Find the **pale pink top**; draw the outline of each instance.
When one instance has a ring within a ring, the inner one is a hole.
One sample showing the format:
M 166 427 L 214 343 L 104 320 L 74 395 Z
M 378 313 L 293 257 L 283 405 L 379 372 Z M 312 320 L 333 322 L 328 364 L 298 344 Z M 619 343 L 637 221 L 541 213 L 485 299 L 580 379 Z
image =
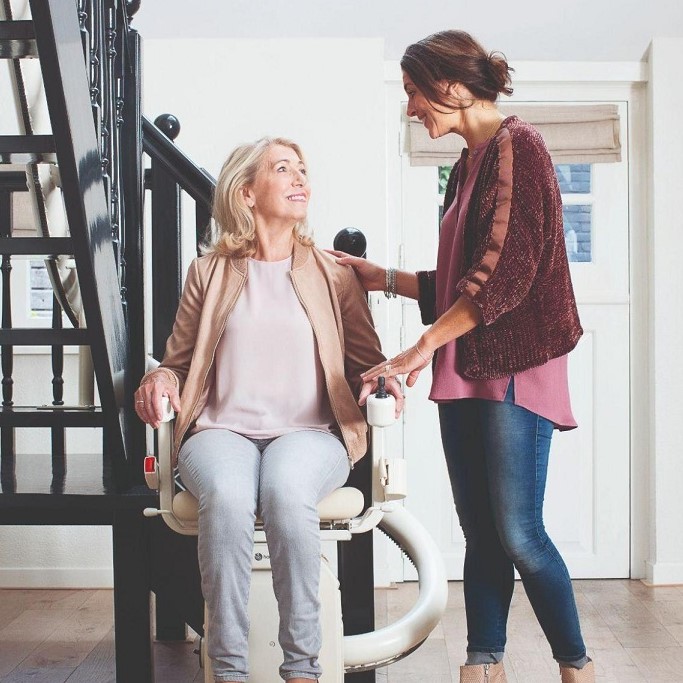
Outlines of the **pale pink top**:
M 228 429 L 251 438 L 272 438 L 291 432 L 309 429 L 331 432 L 336 426 L 329 402 L 323 372 L 313 331 L 309 319 L 296 294 L 291 278 L 291 258 L 271 263 L 249 259 L 247 281 L 230 315 L 216 350 L 211 391 L 206 405 L 198 416 L 195 431 L 213 428 Z
M 456 286 L 464 274 L 464 225 L 473 189 L 488 141 L 473 149 L 473 163 L 469 176 L 462 183 L 462 173 L 458 181 L 458 189 L 455 200 L 444 215 L 441 226 L 436 275 L 436 314 L 440 317 L 457 299 Z M 539 366 L 514 375 L 514 403 L 551 421 L 558 429 L 567 430 L 577 426 L 572 413 L 568 385 L 567 354 Z M 430 399 L 440 402 L 466 398 L 474 398 L 504 401 L 511 377 L 489 380 L 467 378 L 459 372 L 457 357 L 457 344 L 455 339 L 439 349 L 436 356 Z M 467 152 L 462 157 L 460 168 L 463 171 Z

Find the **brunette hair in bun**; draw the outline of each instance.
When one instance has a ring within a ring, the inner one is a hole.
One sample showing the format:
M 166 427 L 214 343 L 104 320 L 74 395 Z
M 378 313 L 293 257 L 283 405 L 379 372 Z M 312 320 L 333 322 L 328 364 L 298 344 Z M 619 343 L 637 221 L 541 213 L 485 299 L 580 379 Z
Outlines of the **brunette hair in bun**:
M 495 51 L 488 54 L 477 40 L 465 31 L 449 30 L 433 34 L 409 46 L 401 59 L 401 67 L 408 75 L 415 85 L 429 100 L 443 106 L 452 107 L 452 102 L 444 102 L 444 94 L 437 85 L 439 81 L 455 82 L 463 84 L 477 99 L 495 102 L 500 93 L 510 96 L 513 92 L 510 75 L 513 70 L 502 53 Z

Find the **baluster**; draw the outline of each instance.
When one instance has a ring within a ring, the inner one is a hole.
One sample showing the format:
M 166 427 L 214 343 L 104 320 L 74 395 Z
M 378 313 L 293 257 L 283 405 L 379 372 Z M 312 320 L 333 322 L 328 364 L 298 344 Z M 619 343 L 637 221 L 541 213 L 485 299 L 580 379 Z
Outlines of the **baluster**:
M 11 427 L 3 427 L 0 431 L 0 480 L 3 492 L 14 492 L 16 488 L 15 461 L 15 430 Z M 11 408 L 13 404 L 13 347 L 4 345 L 0 348 L 2 372 L 2 380 L 3 408 Z M 0 269 L 2 273 L 2 310 L 1 323 L 3 328 L 11 328 L 12 324 L 11 303 L 11 272 L 12 268 L 10 255 L 3 255 Z M 0 237 L 11 237 L 12 208 L 12 193 L 7 190 L 0 190 Z
M 117 52 L 116 47 L 116 17 L 115 8 L 108 3 L 106 14 L 107 23 L 106 28 L 106 47 L 107 51 L 106 72 L 106 82 L 104 107 L 106 114 L 108 135 L 106 156 L 108 160 L 109 190 L 109 204 L 112 223 L 112 236 L 116 256 L 117 270 L 119 265 L 120 251 L 118 217 L 116 207 L 118 199 L 117 194 L 116 178 L 117 164 L 116 149 L 118 129 L 116 119 L 116 95 L 115 91 L 116 85 L 115 64 Z
M 152 307 L 153 315 L 153 354 L 155 358 L 163 358 L 166 341 L 171 332 L 181 293 L 181 245 L 180 241 L 182 216 L 180 187 L 166 171 L 161 164 L 152 159 L 152 277 L 154 282 Z M 174 140 L 180 132 L 180 125 L 177 118 L 169 114 L 164 114 L 157 117 L 153 123 L 170 139 Z
M 101 23 L 99 17 L 101 10 L 101 3 L 96 1 L 94 5 L 91 0 L 87 0 L 90 7 L 89 17 L 90 57 L 90 95 L 93 118 L 97 133 L 98 141 L 101 141 L 102 131 L 102 122 L 100 106 L 101 88 L 101 62 L 100 55 L 101 35 L 100 35 Z
M 81 37 L 85 61 L 88 63 L 90 54 L 90 39 L 88 27 L 89 12 L 88 9 L 88 0 L 78 0 L 78 14 Z M 89 76 L 90 78 L 90 71 L 88 68 Z
M 200 246 L 206 241 L 209 236 L 211 217 L 211 209 L 206 205 L 197 201 L 196 204 L 195 214 L 196 218 L 196 243 L 197 255 L 200 256 Z
M 112 44 L 113 30 L 111 23 L 111 9 L 106 1 L 102 0 L 103 10 L 103 27 L 101 107 L 103 122 L 102 146 L 101 153 L 104 185 L 110 216 L 112 212 L 113 180 L 114 164 L 112 159 L 114 130 L 115 126 L 112 111 L 112 95 L 111 91 L 112 73 L 111 54 L 113 50 Z M 118 265 L 118 242 L 112 225 L 113 248 L 116 262 Z
M 129 432 L 130 452 L 141 454 L 145 453 L 146 437 L 145 427 L 134 412 L 133 393 L 146 369 L 146 352 L 144 336 L 144 316 L 143 273 L 144 269 L 143 246 L 143 208 L 144 176 L 142 146 L 141 79 L 141 40 L 136 30 L 131 30 L 124 36 L 125 48 L 122 52 L 126 58 L 125 68 L 122 75 L 122 122 L 120 142 L 121 165 L 120 192 L 122 198 L 121 207 L 121 236 L 124 249 L 122 255 L 122 297 L 129 336 L 130 362 L 126 380 L 128 384 L 126 394 L 130 398 L 125 407 L 129 415 Z M 131 482 L 142 483 L 142 464 L 139 457 L 133 457 L 129 464 Z
M 110 132 L 108 126 L 107 95 L 107 68 L 108 64 L 106 38 L 106 12 L 104 0 L 94 0 L 96 11 L 97 44 L 96 48 L 98 72 L 98 84 L 97 99 L 99 118 L 99 131 L 100 153 L 105 194 L 108 202 L 110 195 L 109 170 L 109 158 L 108 153 Z
M 120 293 L 125 315 L 127 320 L 126 262 L 125 257 L 126 251 L 126 232 L 122 225 L 125 219 L 123 190 L 122 186 L 123 178 L 123 171 L 122 166 L 124 159 L 122 152 L 122 145 L 124 99 L 123 95 L 124 89 L 123 74 L 116 79 L 116 148 L 115 152 L 117 161 L 116 166 L 116 221 L 120 245 L 119 258 L 119 271 Z
M 63 493 L 67 466 L 65 448 L 65 427 L 51 427 L 52 463 L 52 476 L 51 493 Z M 63 395 L 64 380 L 63 376 L 64 358 L 62 346 L 51 346 L 53 380 L 52 381 L 53 393 L 52 406 L 64 406 Z M 62 329 L 62 311 L 57 298 L 53 296 L 52 323 L 52 329 Z

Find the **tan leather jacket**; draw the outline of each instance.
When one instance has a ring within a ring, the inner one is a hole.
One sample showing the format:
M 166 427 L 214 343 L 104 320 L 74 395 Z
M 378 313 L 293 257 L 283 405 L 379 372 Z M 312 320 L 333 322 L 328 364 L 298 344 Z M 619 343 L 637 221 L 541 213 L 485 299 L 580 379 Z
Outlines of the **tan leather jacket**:
M 361 384 L 360 373 L 384 360 L 368 307 L 365 294 L 351 267 L 339 266 L 331 256 L 317 249 L 304 246 L 297 242 L 294 249 L 291 274 L 294 287 L 311 323 L 317 343 L 330 403 L 351 460 L 356 463 L 367 451 L 367 424 L 356 401 Z M 247 277 L 247 260 L 212 254 L 195 259 L 190 266 L 172 332 L 167 342 L 165 355 L 159 368 L 144 375 L 143 383 L 157 373 L 170 372 L 177 381 L 181 398 L 181 409 L 176 419 L 174 434 L 174 463 L 183 440 L 205 403 L 208 395 L 207 379 L 219 340 Z

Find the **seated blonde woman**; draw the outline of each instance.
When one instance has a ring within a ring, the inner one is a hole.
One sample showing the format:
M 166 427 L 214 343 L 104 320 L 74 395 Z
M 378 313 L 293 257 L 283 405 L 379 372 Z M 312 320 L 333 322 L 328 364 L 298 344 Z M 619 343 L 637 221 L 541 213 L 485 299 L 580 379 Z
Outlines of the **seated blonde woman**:
M 320 678 L 318 656 L 321 644 L 318 592 L 321 553 L 317 502 L 345 483 L 351 467 L 366 451 L 366 423 L 359 407 L 375 386 L 366 384 L 359 397 L 362 373 L 383 360 L 364 292 L 351 268 L 336 264 L 334 258 L 315 248 L 307 228 L 307 210 L 311 190 L 301 149 L 290 140 L 265 138 L 236 149 L 222 167 L 212 208 L 216 227 L 211 245 L 190 267 L 174 325 L 161 366 L 144 377 L 135 395 L 139 418 L 156 428 L 160 425 L 162 397 L 167 396 L 177 412 L 174 453 L 183 483 L 199 500 L 199 560 L 203 593 L 209 608 L 208 652 L 216 681 L 240 683 L 248 680 L 248 602 L 254 525 L 258 510 L 262 518 L 271 556 L 274 588 L 280 612 L 279 640 L 284 656 L 279 676 L 294 683 Z M 393 379 L 387 384 L 401 411 L 403 400 L 399 385 Z

